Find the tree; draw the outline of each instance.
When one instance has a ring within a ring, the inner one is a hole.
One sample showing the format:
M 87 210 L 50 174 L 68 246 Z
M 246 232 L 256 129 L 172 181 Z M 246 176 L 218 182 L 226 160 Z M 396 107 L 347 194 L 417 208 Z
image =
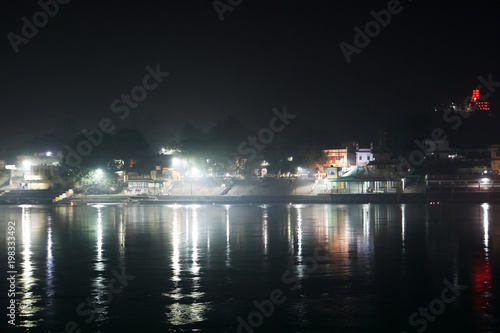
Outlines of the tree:
M 72 176 L 72 180 L 75 186 L 75 190 L 80 191 L 85 194 L 92 193 L 98 194 L 103 193 L 112 193 L 121 190 L 119 183 L 118 183 L 116 174 L 112 172 L 107 172 L 100 169 L 95 170 L 88 168 L 83 168 Z

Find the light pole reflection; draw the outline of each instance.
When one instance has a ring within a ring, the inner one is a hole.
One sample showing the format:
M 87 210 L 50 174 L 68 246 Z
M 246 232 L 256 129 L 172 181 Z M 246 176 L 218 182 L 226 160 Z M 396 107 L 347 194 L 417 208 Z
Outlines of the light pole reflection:
M 171 279 L 173 283 L 173 290 L 169 293 L 164 293 L 163 295 L 172 299 L 174 303 L 165 306 L 166 314 L 169 324 L 176 326 L 190 324 L 206 320 L 206 313 L 209 308 L 209 302 L 199 302 L 206 294 L 200 290 L 201 277 L 200 272 L 198 247 L 199 229 L 198 213 L 199 205 L 184 208 L 185 220 L 181 215 L 182 213 L 176 205 L 173 209 L 172 218 L 172 251 L 171 264 L 173 275 Z M 189 270 L 184 271 L 190 273 L 192 284 L 191 289 L 189 294 L 182 290 L 187 279 L 181 277 L 181 266 L 190 264 Z M 185 247 L 187 253 L 191 247 L 191 257 L 185 256 L 181 257 L 181 236 L 184 230 L 185 234 Z M 184 257 L 185 262 L 180 263 Z M 180 222 L 184 219 L 184 223 Z
M 363 235 L 365 238 L 369 238 L 370 236 L 370 205 L 368 204 L 364 204 L 362 208 L 362 212 L 363 216 L 362 218 L 363 224 Z
M 475 310 L 480 313 L 483 313 L 488 316 L 492 314 L 491 312 L 492 308 L 491 299 L 492 294 L 491 291 L 491 269 L 489 255 L 489 204 L 485 203 L 481 205 L 481 216 L 483 228 L 483 247 L 484 257 L 476 259 L 474 270 L 474 300 Z
M 96 249 L 96 253 L 94 269 L 98 273 L 96 277 L 92 279 L 92 288 L 91 295 L 94 299 L 93 303 L 97 305 L 95 309 L 96 317 L 96 322 L 103 322 L 106 318 L 109 308 L 106 292 L 108 284 L 108 279 L 104 277 L 105 266 L 103 258 L 103 237 L 102 214 L 102 206 L 98 205 L 94 206 L 97 210 Z
M 229 205 L 227 205 L 225 206 L 226 210 L 226 263 L 225 261 L 226 267 L 228 267 L 229 268 L 231 263 L 230 262 L 230 226 L 229 209 Z
M 53 245 L 52 234 L 52 217 L 48 215 L 47 222 L 48 220 L 47 233 L 47 246 L 46 269 L 46 282 L 47 286 L 46 291 L 46 297 L 50 299 L 50 298 L 54 297 L 55 292 L 54 283 L 54 260 L 52 250 Z M 47 306 L 46 310 L 49 316 L 53 316 L 54 314 L 53 309 L 52 302 Z
M 405 243 L 406 222 L 406 206 L 405 204 L 401 204 L 401 226 L 402 228 L 401 235 L 403 247 L 404 247 Z
M 264 254 L 267 255 L 268 253 L 268 216 L 267 205 L 264 205 L 262 215 L 262 231 L 264 246 Z
M 37 327 L 37 321 L 31 320 L 41 309 L 35 305 L 40 301 L 41 296 L 36 294 L 32 291 L 38 279 L 34 278 L 34 272 L 33 265 L 31 261 L 31 210 L 30 205 L 22 205 L 22 242 L 23 246 L 21 266 L 23 270 L 20 281 L 21 288 L 20 288 L 22 296 L 19 307 L 19 319 L 26 318 L 22 325 L 25 327 Z

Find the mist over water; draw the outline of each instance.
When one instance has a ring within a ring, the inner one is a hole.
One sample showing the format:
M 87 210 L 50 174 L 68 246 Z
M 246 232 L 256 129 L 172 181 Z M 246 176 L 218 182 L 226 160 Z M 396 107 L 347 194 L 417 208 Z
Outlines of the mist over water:
M 68 323 L 83 332 L 238 332 L 292 332 L 500 332 L 500 246 L 500 205 L 487 204 L 419 205 L 327 205 L 152 205 L 38 206 L 0 206 L 0 231 L 7 236 L 7 221 L 16 221 L 16 325 L 18 331 L 64 332 Z M 4 278 L 0 284 L 0 300 L 2 311 L 6 314 L 8 281 Z M 7 271 L 7 238 L 2 236 L 0 242 L 2 267 Z M 0 329 L 12 329 L 3 313 Z M 447 282 L 453 286 L 466 286 L 454 294 Z M 429 308 L 428 317 L 419 313 L 419 308 Z

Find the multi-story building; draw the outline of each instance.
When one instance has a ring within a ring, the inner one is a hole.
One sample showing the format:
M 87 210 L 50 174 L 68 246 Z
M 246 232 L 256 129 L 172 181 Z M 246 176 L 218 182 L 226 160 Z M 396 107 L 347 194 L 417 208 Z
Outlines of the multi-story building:
M 327 158 L 327 160 L 325 164 L 324 163 L 324 167 L 339 167 L 343 168 L 348 166 L 348 155 L 347 148 L 340 148 L 338 149 L 328 149 L 323 151 Z
M 17 156 L 17 162 L 16 169 L 12 178 L 11 179 L 12 182 L 18 182 L 23 184 L 22 189 L 47 189 L 56 187 L 60 180 L 58 177 L 58 169 L 62 160 L 62 152 L 53 153 L 51 152 L 46 152 L 44 153 L 36 153 L 32 155 L 23 155 Z
M 329 167 L 336 167 L 345 168 L 357 166 L 362 167 L 375 160 L 374 159 L 372 148 L 360 148 L 356 142 L 343 142 L 342 144 L 345 148 L 332 149 L 328 149 L 323 151 L 326 157 L 327 157 L 327 161 L 322 166 L 324 171 Z

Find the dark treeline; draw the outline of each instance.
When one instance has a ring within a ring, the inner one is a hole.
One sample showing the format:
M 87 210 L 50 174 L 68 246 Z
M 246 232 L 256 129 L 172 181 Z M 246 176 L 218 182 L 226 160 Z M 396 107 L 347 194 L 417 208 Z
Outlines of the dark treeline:
M 102 139 L 98 145 L 93 144 L 90 153 L 82 157 L 77 165 L 65 165 L 70 170 L 75 171 L 92 168 L 102 168 L 146 173 L 157 165 L 167 165 L 171 162 L 168 156 L 159 156 L 158 151 L 163 147 L 181 151 L 180 155 L 189 160 L 191 165 L 210 168 L 218 173 L 223 171 L 245 173 L 264 161 L 269 162 L 268 171 L 272 173 L 292 172 L 299 167 L 310 168 L 317 162 L 322 160 L 322 149 L 341 148 L 341 142 L 357 141 L 362 148 L 368 148 L 372 142 L 375 147 L 379 144 L 378 132 L 382 131 L 387 132 L 388 144 L 396 156 L 407 154 L 418 147 L 414 140 L 421 141 L 432 136 L 434 130 L 440 127 L 453 148 L 486 148 L 491 144 L 500 142 L 499 117 L 490 112 L 477 112 L 464 116 L 454 113 L 445 116 L 443 112 L 429 112 L 412 115 L 406 123 L 392 123 L 388 119 L 386 128 L 373 128 L 361 118 L 355 132 L 348 132 L 340 119 L 337 123 L 325 124 L 320 119 L 299 115 L 288 124 L 281 131 L 273 133 L 272 139 L 265 135 L 267 142 L 263 143 L 259 138 L 259 131 L 269 127 L 266 120 L 262 120 L 263 127 L 258 130 L 251 130 L 234 117 L 229 116 L 220 120 L 212 127 L 207 130 L 186 123 L 177 136 L 169 135 L 164 142 L 149 143 L 142 132 L 133 128 L 122 128 L 111 134 L 102 133 Z M 63 150 L 64 154 L 63 163 L 67 160 L 68 153 L 67 146 L 77 152 L 79 143 L 89 139 L 84 134 L 80 133 L 68 143 L 61 145 L 61 138 L 53 136 L 37 137 L 23 143 L 16 147 L 16 155 L 28 154 L 50 150 Z

